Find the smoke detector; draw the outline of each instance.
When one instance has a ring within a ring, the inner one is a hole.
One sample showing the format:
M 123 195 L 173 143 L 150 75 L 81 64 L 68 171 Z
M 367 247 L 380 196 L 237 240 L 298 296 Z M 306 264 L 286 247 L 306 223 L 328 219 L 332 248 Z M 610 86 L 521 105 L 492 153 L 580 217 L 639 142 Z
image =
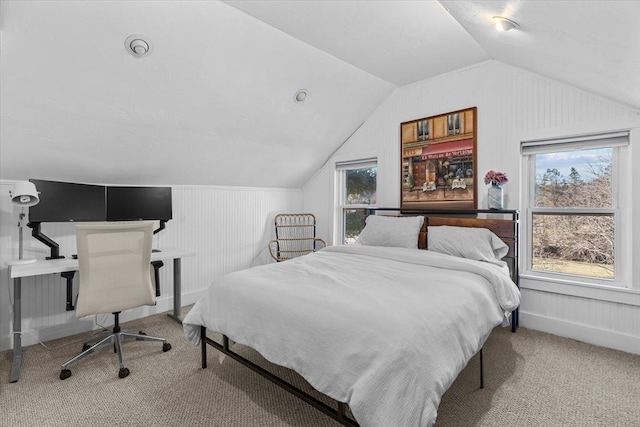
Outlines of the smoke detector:
M 140 35 L 130 35 L 125 41 L 125 48 L 130 54 L 136 58 L 141 58 L 150 55 L 153 49 L 153 45 L 146 36 Z

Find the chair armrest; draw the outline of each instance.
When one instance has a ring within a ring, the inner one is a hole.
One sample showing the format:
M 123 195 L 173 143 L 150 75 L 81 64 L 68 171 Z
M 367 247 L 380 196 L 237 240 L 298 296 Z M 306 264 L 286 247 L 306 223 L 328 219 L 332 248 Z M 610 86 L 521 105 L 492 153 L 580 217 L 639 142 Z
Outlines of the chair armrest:
M 274 239 L 269 242 L 269 251 L 272 258 L 278 262 L 284 261 L 314 252 L 327 246 L 326 242 L 321 238 L 302 238 L 300 239 Z M 301 243 L 307 241 L 312 241 L 311 245 L 313 249 L 295 249 L 297 243 Z
M 268 245 L 270 254 L 273 259 L 278 262 L 282 261 L 285 259 L 280 259 L 277 254 L 278 253 L 277 248 L 278 239 L 274 239 L 270 241 Z
M 327 246 L 326 242 L 321 238 L 314 238 L 314 251 L 317 250 L 321 249 Z M 317 243 L 321 243 L 322 246 L 318 248 L 316 244 Z

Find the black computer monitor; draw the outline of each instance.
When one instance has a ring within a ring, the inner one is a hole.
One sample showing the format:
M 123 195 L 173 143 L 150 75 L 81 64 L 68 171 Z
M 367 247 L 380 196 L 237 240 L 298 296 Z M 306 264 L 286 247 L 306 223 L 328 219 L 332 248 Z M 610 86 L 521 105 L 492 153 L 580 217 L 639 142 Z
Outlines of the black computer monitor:
M 138 220 L 154 220 L 167 221 L 172 219 L 172 208 L 171 187 L 141 187 L 119 186 L 109 186 L 106 191 L 107 195 L 106 217 L 107 221 Z
M 29 180 L 34 183 L 39 194 L 40 200 L 38 204 L 29 208 L 29 221 L 34 223 L 43 222 L 69 222 L 92 221 L 104 221 L 106 217 L 106 198 L 105 186 L 33 179 Z

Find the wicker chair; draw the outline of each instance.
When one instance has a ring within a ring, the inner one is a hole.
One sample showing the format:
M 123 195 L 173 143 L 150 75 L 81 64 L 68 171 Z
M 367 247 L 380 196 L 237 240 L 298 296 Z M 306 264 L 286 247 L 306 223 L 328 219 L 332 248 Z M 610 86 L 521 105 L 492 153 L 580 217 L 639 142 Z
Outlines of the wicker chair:
M 316 237 L 316 219 L 314 215 L 309 213 L 302 213 L 298 214 L 278 214 L 275 218 L 275 230 L 276 238 L 270 241 L 269 248 L 271 256 L 278 262 L 284 261 L 316 251 L 326 246 L 326 242 L 323 239 Z

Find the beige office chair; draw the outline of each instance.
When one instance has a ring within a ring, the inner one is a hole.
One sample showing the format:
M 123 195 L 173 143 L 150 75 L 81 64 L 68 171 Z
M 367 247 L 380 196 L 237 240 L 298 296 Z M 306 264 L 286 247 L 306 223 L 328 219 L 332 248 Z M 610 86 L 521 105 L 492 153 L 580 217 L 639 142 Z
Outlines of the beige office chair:
M 129 369 L 124 366 L 121 343 L 124 337 L 134 338 L 139 341 L 149 341 L 162 343 L 162 351 L 167 352 L 172 346 L 162 338 L 148 336 L 143 333 L 121 331 L 119 321 L 120 311 L 146 305 L 155 305 L 155 290 L 152 285 L 150 261 L 153 232 L 153 222 L 134 221 L 136 222 L 87 223 L 77 224 L 77 245 L 79 269 L 79 290 L 76 308 L 76 317 L 108 313 L 113 313 L 115 317 L 113 331 L 100 337 L 97 343 L 90 345 L 85 344 L 81 353 L 62 365 L 60 379 L 63 380 L 72 376 L 69 367 L 105 346 L 113 346 L 119 363 L 119 377 L 123 378 L 129 375 Z
M 299 214 L 279 214 L 274 218 L 276 239 L 271 240 L 269 244 L 269 248 L 272 258 L 279 262 L 284 261 L 322 249 L 326 244 L 323 239 L 316 237 L 316 219 L 314 215 L 309 213 L 301 213 Z

